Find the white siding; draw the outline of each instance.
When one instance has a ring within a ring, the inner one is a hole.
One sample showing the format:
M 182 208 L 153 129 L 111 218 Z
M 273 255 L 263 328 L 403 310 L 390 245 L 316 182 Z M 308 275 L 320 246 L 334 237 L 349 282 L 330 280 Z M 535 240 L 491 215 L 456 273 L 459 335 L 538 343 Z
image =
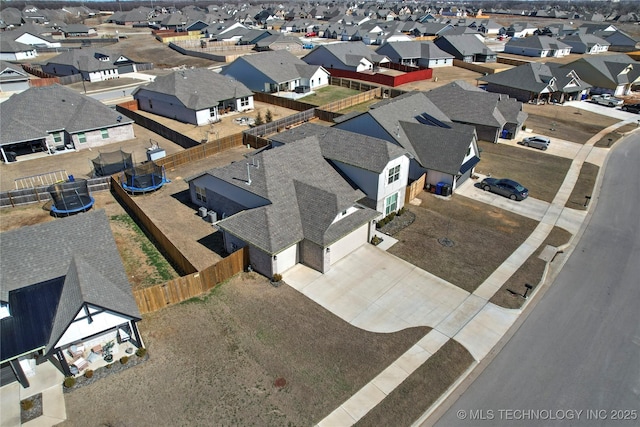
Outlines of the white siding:
M 399 191 L 397 210 L 404 206 L 404 200 L 406 191 L 406 187 L 408 183 L 409 167 L 409 159 L 405 156 L 402 157 L 395 159 L 389 163 L 383 172 L 379 177 L 379 184 L 378 188 L 379 192 L 376 199 L 377 203 L 376 210 L 384 213 L 385 208 L 384 203 L 385 199 L 390 195 Z M 389 170 L 393 167 L 400 165 L 400 176 L 398 180 L 388 184 Z
M 221 72 L 221 74 L 233 78 L 242 83 L 250 89 L 255 92 L 269 91 L 269 83 L 275 83 L 263 73 L 249 64 L 241 58 L 235 60 Z
M 190 186 L 192 198 L 192 202 L 199 205 L 202 204 L 195 199 L 195 193 L 194 186 L 196 186 L 207 189 L 207 193 L 212 192 L 212 191 L 228 199 L 232 200 L 248 209 L 254 208 L 266 205 L 269 202 L 263 198 L 256 195 L 239 187 L 226 182 L 210 175 L 203 175 L 190 182 Z M 215 206 L 209 206 L 208 207 L 215 209 Z
M 440 182 L 444 182 L 453 186 L 453 176 L 442 172 L 432 170 L 428 170 L 427 175 L 426 183 L 430 183 L 431 185 L 435 185 Z
M 92 315 L 93 322 L 89 323 L 87 318 L 80 320 L 74 320 L 56 344 L 55 347 L 61 347 L 107 330 L 123 324 L 129 322 L 129 318 L 113 312 L 106 311 L 99 314 Z M 83 308 L 76 317 L 76 319 L 86 316 Z
M 61 42 L 50 42 L 42 38 L 32 35 L 28 33 L 25 33 L 15 39 L 15 41 L 25 44 L 34 46 L 39 45 L 43 45 L 47 47 L 61 47 Z
M 329 247 L 330 264 L 332 265 L 358 248 L 367 242 L 369 231 L 369 224 L 367 223 L 335 243 Z

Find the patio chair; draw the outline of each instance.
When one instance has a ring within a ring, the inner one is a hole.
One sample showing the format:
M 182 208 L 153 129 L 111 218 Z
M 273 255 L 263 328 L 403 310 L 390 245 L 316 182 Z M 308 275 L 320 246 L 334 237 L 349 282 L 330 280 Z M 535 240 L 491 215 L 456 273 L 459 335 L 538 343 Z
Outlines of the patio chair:
M 84 353 L 84 345 L 71 345 L 68 350 L 70 355 L 74 358 L 74 359 L 83 355 Z
M 80 357 L 74 361 L 73 364 L 79 371 L 81 371 L 85 369 L 89 366 L 89 362 L 82 357 Z

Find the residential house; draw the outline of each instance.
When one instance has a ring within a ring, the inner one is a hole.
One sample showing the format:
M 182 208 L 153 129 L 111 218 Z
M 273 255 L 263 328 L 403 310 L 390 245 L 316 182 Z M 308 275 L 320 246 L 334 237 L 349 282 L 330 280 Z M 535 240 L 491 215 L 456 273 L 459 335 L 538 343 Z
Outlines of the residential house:
M 637 38 L 633 37 L 621 30 L 616 31 L 611 33 L 603 32 L 596 32 L 595 35 L 604 39 L 610 44 L 609 49 L 610 51 L 623 52 L 629 52 L 637 50 L 640 48 L 640 46 Z
M 291 52 L 301 52 L 303 49 L 303 44 L 299 37 L 291 36 L 286 36 L 282 34 L 274 34 L 263 38 L 256 42 L 254 49 L 258 52 L 283 50 Z
M 590 91 L 594 94 L 609 93 L 615 96 L 627 95 L 631 93 L 632 87 L 640 84 L 640 62 L 635 61 L 625 54 L 617 54 L 613 55 L 592 56 L 584 57 L 572 62 L 561 66 L 562 69 L 568 72 L 572 70 L 576 72 L 582 80 L 593 86 Z
M 382 63 L 390 62 L 386 56 L 377 54 L 361 42 L 343 42 L 341 43 L 327 44 L 318 46 L 302 58 L 304 62 L 314 65 L 320 65 L 330 72 L 332 68 L 342 70 L 358 72 L 369 71 L 373 71 L 374 67 Z
M 205 68 L 192 69 L 176 71 L 164 76 L 159 76 L 153 82 L 134 90 L 133 95 L 141 110 L 200 126 L 219 121 L 222 114 L 234 111 L 243 111 L 253 109 L 253 92 L 241 82 L 215 72 Z
M 596 54 L 608 51 L 610 44 L 609 42 L 592 34 L 583 34 L 580 33 L 563 37 L 562 40 L 565 43 L 571 46 L 571 52 L 581 54 Z
M 561 64 L 531 62 L 508 70 L 478 78 L 479 80 L 487 83 L 486 90 L 490 92 L 506 94 L 522 102 L 550 102 L 561 103 L 572 100 L 579 100 L 587 96 L 591 85 L 583 81 L 573 69 L 560 68 Z
M 91 28 L 83 24 L 71 24 L 63 26 L 61 29 L 66 39 L 67 38 L 80 37 L 96 37 L 98 34 L 95 28 Z
M 33 87 L 14 95 L 0 104 L 0 114 L 2 121 L 0 128 L 0 153 L 3 161 L 7 162 L 6 150 L 12 151 L 18 156 L 36 151 L 42 151 L 54 154 L 72 150 L 78 150 L 94 148 L 117 142 L 123 142 L 135 138 L 132 121 L 99 101 L 60 85 L 56 84 L 51 86 Z
M 222 69 L 221 74 L 235 79 L 254 91 L 272 93 L 293 91 L 297 86 L 307 86 L 312 90 L 329 84 L 329 73 L 322 66 L 310 65 L 285 50 L 280 50 L 241 56 Z
M 33 46 L 7 39 L 3 37 L 0 41 L 0 60 L 9 61 L 17 61 L 37 58 L 37 51 Z
M 301 139 L 289 140 L 286 133 L 277 135 L 281 145 L 259 152 L 245 162 L 236 162 L 221 168 L 214 169 L 187 179 L 193 203 L 215 211 L 221 220 L 214 225 L 222 231 L 225 249 L 229 252 L 248 245 L 250 262 L 253 269 L 268 277 L 279 274 L 300 263 L 324 273 L 335 263 L 372 239 L 375 221 L 384 214 L 364 205 L 368 198 L 340 169 L 341 165 L 358 178 L 369 178 L 393 187 L 395 196 L 387 201 L 390 212 L 400 207 L 403 200 L 400 194 L 406 186 L 406 158 L 403 151 L 396 150 L 384 141 L 374 141 L 344 131 L 340 138 L 334 136 L 324 137 L 322 132 L 316 132 L 317 127 L 295 130 Z
M 528 22 L 514 22 L 508 27 L 503 29 L 500 33 L 507 36 L 519 38 L 533 35 L 538 28 L 530 23 Z
M 571 53 L 572 46 L 561 41 L 553 37 L 543 36 L 529 36 L 531 37 L 519 38 L 512 38 L 505 44 L 504 51 L 506 53 L 532 57 L 563 57 Z
M 474 127 L 455 124 L 422 92 L 409 92 L 400 96 L 374 104 L 367 112 L 350 114 L 336 118 L 334 127 L 385 140 L 398 145 L 410 153 L 409 180 L 414 182 L 426 174 L 425 183 L 435 185 L 441 181 L 451 185 L 453 190 L 472 175 L 475 166 L 479 160 L 479 152 L 476 142 L 476 133 Z
M 507 95 L 500 95 L 484 91 L 461 80 L 457 80 L 426 92 L 426 96 L 445 114 L 454 122 L 475 126 L 478 139 L 496 143 L 499 137 L 514 138 L 516 134 L 526 119 L 527 115 L 522 109 L 522 104 L 518 102 L 512 103 Z M 508 112 L 509 120 L 505 116 Z
M 475 35 L 464 34 L 458 35 L 452 35 L 446 34 L 433 41 L 437 46 L 444 51 L 454 56 L 454 58 L 465 62 L 496 62 L 497 58 L 497 54 L 489 48 Z
M 0 319 L 1 328 L 0 367 L 3 386 L 17 380 L 24 389 L 30 386 L 29 378 L 37 374 L 40 365 L 53 362 L 66 376 L 79 375 L 103 362 L 99 350 L 111 341 L 114 345 L 113 355 L 124 356 L 125 345 L 144 346 L 136 324 L 142 319 L 135 300 L 104 210 L 99 210 L 36 225 L 22 227 L 2 234 L 0 240 L 0 265 L 3 273 L 0 279 Z
M 0 61 L 0 92 L 21 92 L 29 88 L 29 74 L 24 71 L 21 66 L 4 61 Z
M 34 47 L 35 48 L 41 47 L 48 48 L 57 48 L 61 47 L 61 43 L 44 34 L 47 30 L 43 26 L 30 23 L 21 26 L 10 31 L 4 31 L 2 34 L 2 40 L 10 40 Z
M 48 60 L 42 66 L 42 70 L 47 73 L 57 76 L 65 76 L 78 74 L 82 75 L 83 80 L 93 82 L 102 81 L 119 78 L 121 74 L 137 71 L 136 62 L 133 60 L 121 54 L 111 52 L 106 50 L 93 48 L 82 48 L 80 49 L 73 49 L 62 53 Z
M 392 42 L 386 43 L 377 49 L 376 53 L 388 57 L 392 62 L 409 66 L 420 66 L 430 68 L 444 67 L 453 65 L 453 55 L 443 51 L 432 42 L 424 42 L 409 41 L 405 42 Z

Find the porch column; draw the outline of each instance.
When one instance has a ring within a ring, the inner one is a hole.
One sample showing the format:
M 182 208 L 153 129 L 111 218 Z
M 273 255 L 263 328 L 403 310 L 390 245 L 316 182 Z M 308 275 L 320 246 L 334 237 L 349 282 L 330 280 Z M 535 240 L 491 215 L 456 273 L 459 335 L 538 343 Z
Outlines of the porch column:
M 28 388 L 30 385 L 28 380 L 26 376 L 23 371 L 18 359 L 14 359 L 9 362 L 12 369 L 18 381 L 21 385 L 24 388 Z
M 62 368 L 65 377 L 72 376 L 70 369 L 65 357 L 64 356 L 61 349 L 56 349 L 55 354 Z
M 144 344 L 139 333 L 136 322 L 134 321 L 130 321 L 131 329 L 136 340 L 140 345 L 142 347 L 144 347 Z
M 2 156 L 3 161 L 6 163 L 8 163 L 8 160 L 7 160 L 5 152 L 3 147 L 0 147 L 0 152 Z

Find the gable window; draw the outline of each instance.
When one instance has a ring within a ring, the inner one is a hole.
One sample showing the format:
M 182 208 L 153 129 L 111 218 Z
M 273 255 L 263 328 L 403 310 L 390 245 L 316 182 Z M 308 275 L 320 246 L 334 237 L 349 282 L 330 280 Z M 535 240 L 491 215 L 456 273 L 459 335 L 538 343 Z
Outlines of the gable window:
M 390 184 L 394 182 L 399 180 L 400 176 L 400 165 L 395 166 L 389 169 L 388 180 L 388 184 Z
M 240 99 L 240 103 L 241 107 L 245 107 L 249 105 L 249 97 L 244 97 Z
M 86 134 L 83 132 L 79 133 L 78 134 L 78 142 L 82 144 L 82 143 L 86 143 Z
M 206 198 L 206 189 L 202 187 L 196 186 L 195 187 L 196 199 L 198 200 L 206 203 L 207 199 Z
M 385 216 L 391 214 L 389 213 L 394 212 L 398 209 L 397 208 L 398 193 L 394 193 L 386 198 L 385 201 Z
M 109 133 L 108 129 L 101 129 L 100 131 L 103 139 L 108 139 L 109 137 Z

